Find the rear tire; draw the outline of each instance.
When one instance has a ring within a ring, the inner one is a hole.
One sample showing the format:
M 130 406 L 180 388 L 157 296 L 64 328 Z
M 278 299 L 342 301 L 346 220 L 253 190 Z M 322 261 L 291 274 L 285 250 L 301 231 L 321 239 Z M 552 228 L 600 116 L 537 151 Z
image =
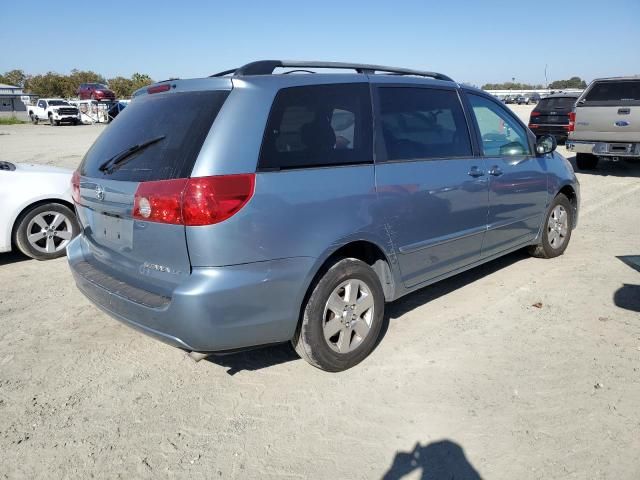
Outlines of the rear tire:
M 563 194 L 558 194 L 553 201 L 544 220 L 541 237 L 538 244 L 529 247 L 529 253 L 534 257 L 547 259 L 556 257 L 562 255 L 568 246 L 571 237 L 572 229 L 574 222 L 574 210 L 568 198 Z
M 301 321 L 292 341 L 293 346 L 300 357 L 319 369 L 332 372 L 344 371 L 358 364 L 371 353 L 377 342 L 383 322 L 385 301 L 383 290 L 377 275 L 371 267 L 358 259 L 349 258 L 340 260 L 330 267 L 314 285 L 304 307 Z
M 66 247 L 73 238 L 78 235 L 80 228 L 74 212 L 66 206 L 56 203 L 48 203 L 36 206 L 23 213 L 16 222 L 14 242 L 20 251 L 27 256 L 37 260 L 49 260 L 66 255 Z
M 584 153 L 576 153 L 576 164 L 579 170 L 591 170 L 595 169 L 598 163 L 599 159 L 596 155 Z
M 39 120 L 37 119 L 39 118 L 32 113 L 30 115 L 31 122 L 35 125 L 37 125 Z

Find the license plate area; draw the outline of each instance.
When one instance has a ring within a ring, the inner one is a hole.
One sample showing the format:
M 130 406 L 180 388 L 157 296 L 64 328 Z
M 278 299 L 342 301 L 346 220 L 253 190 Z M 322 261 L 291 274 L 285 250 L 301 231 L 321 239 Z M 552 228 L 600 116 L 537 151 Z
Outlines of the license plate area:
M 631 153 L 633 145 L 631 144 L 615 144 L 611 143 L 610 145 L 609 143 L 609 152 L 612 153 Z
M 113 215 L 107 213 L 95 214 L 95 219 L 93 232 L 95 241 L 99 243 L 119 247 L 132 247 L 133 231 L 133 221 L 129 220 Z

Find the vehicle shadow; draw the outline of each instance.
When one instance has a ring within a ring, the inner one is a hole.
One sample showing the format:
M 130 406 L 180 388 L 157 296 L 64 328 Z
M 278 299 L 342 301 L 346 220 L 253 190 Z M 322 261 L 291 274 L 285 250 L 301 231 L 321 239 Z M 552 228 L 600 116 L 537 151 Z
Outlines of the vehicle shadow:
M 293 361 L 300 359 L 293 348 L 290 343 L 282 343 L 282 344 L 266 346 L 234 353 L 212 355 L 206 358 L 206 361 L 227 369 L 226 372 L 230 377 L 242 371 L 253 371 Z
M 624 284 L 614 293 L 613 298 L 614 304 L 619 307 L 624 309 L 636 312 L 640 312 L 640 285 L 628 284 Z M 627 255 L 616 257 L 632 268 L 639 272 L 640 272 L 640 255 Z
M 615 305 L 624 309 L 636 312 L 640 312 L 640 285 L 624 284 L 614 293 L 613 300 Z
M 395 319 L 438 298 L 474 282 L 485 276 L 500 270 L 529 257 L 525 250 L 520 250 L 452 277 L 410 294 L 396 301 L 386 305 L 383 325 L 376 346 L 380 343 L 386 334 L 391 319 Z M 212 355 L 206 358 L 207 361 L 227 369 L 227 373 L 232 376 L 242 371 L 254 371 L 300 359 L 289 342 L 271 346 L 260 347 L 235 353 Z
M 21 262 L 31 260 L 30 258 L 16 251 L 9 252 L 0 254 L 0 266 L 12 264 Z
M 600 160 L 596 168 L 592 170 L 582 170 L 578 168 L 575 162 L 575 156 L 567 157 L 576 173 L 593 175 L 598 176 L 608 176 L 625 177 L 640 178 L 640 161 L 627 161 L 623 160 L 617 161 Z
M 530 257 L 525 250 L 519 250 L 444 280 L 440 281 L 425 288 L 419 290 L 391 303 L 386 306 L 386 319 L 380 339 L 385 335 L 389 320 L 398 318 L 413 310 L 426 304 L 438 298 L 468 285 L 484 277 Z
M 383 475 L 382 480 L 397 480 L 405 477 L 418 478 L 414 472 L 421 471 L 420 480 L 438 480 L 445 479 L 468 480 L 482 480 L 480 475 L 467 459 L 461 446 L 451 440 L 444 440 L 422 445 L 417 442 L 410 452 L 397 452 L 387 472 Z

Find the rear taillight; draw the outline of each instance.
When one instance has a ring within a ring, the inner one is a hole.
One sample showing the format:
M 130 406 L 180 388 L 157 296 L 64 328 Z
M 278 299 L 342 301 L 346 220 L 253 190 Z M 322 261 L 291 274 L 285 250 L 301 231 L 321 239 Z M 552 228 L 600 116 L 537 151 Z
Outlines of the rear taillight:
M 568 131 L 571 132 L 575 130 L 575 125 L 576 115 L 575 111 L 573 111 L 569 113 L 569 118 Z
M 530 124 L 527 126 L 531 129 L 539 128 L 539 125 L 535 124 Z
M 167 84 L 163 84 L 154 86 L 147 88 L 147 93 L 151 94 L 156 93 L 164 92 L 170 90 L 171 86 L 170 84 L 166 83 Z
M 134 203 L 133 217 L 140 220 L 173 224 L 182 224 L 188 226 L 196 226 L 209 225 L 221 222 L 229 218 L 239 211 L 253 197 L 255 182 L 255 174 L 242 174 L 238 175 L 215 176 L 148 182 L 141 183 L 136 191 Z
M 542 114 L 538 111 L 535 111 L 535 110 L 531 112 L 530 116 L 532 117 L 536 117 L 541 115 Z
M 71 180 L 71 188 L 72 198 L 75 203 L 79 204 L 81 199 L 80 192 L 80 173 L 76 170 L 73 174 Z

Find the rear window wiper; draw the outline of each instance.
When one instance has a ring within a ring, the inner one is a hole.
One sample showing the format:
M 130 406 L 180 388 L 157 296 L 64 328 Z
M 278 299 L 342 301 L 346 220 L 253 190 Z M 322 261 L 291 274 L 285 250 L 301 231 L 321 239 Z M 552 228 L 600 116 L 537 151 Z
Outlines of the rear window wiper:
M 99 170 L 106 173 L 112 173 L 117 167 L 121 165 L 129 158 L 136 153 L 166 138 L 166 135 L 162 135 L 132 146 L 118 153 L 104 162 L 99 166 Z

